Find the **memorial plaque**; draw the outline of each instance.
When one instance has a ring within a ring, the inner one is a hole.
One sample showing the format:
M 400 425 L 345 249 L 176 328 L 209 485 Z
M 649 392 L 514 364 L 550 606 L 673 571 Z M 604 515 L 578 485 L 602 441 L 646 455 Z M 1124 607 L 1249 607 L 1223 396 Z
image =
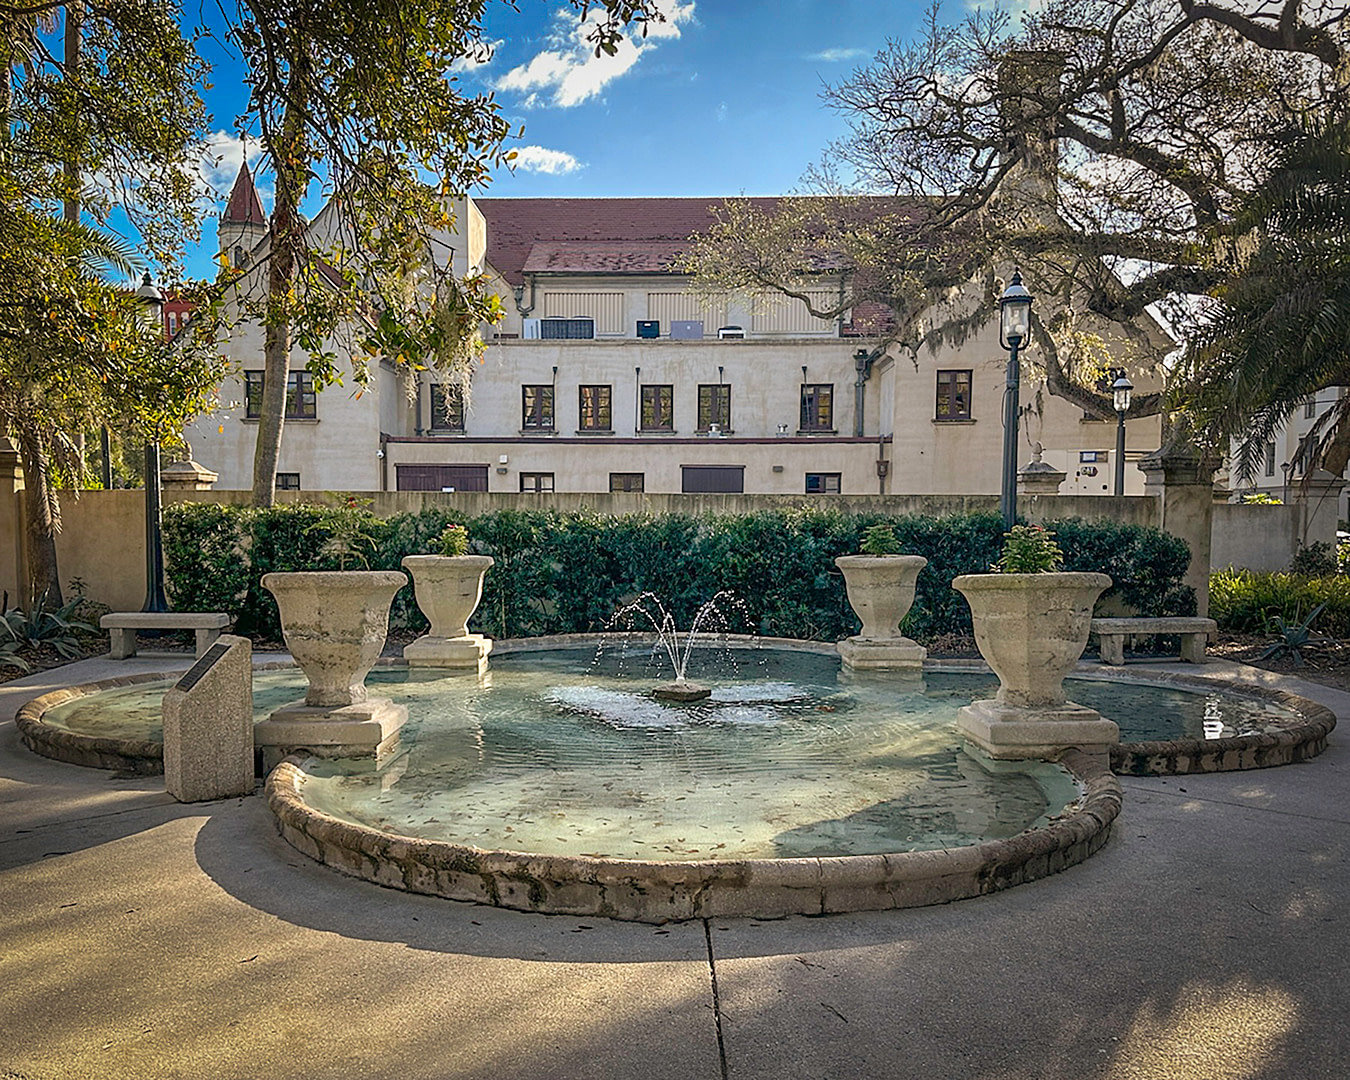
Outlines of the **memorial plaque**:
M 255 786 L 253 728 L 251 641 L 225 634 L 189 669 L 163 699 L 165 789 L 181 802 L 195 802 L 252 794 Z

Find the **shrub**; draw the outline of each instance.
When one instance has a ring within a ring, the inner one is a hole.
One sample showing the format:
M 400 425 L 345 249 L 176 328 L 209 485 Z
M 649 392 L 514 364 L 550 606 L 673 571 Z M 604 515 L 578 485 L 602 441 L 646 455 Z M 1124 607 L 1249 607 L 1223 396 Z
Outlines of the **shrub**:
M 1238 633 L 1265 633 L 1277 618 L 1287 625 L 1299 625 L 1318 605 L 1325 605 L 1318 624 L 1322 631 L 1336 637 L 1350 636 L 1350 579 L 1343 575 L 1308 577 L 1286 573 L 1266 573 L 1230 568 L 1210 574 L 1210 615 L 1224 631 Z
M 864 555 L 877 556 L 901 554 L 901 549 L 892 526 L 884 524 L 878 524 L 867 528 L 863 534 L 859 549 Z
M 1007 533 L 1000 557 L 995 565 L 997 571 L 1003 573 L 1048 573 L 1059 569 L 1063 563 L 1063 553 L 1054 538 L 1055 534 L 1039 526 L 1016 525 Z

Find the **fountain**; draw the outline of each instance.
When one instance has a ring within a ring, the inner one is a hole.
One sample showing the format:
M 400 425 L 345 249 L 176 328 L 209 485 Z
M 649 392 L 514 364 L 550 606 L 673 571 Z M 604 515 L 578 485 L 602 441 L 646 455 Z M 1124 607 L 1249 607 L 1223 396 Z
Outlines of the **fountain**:
M 681 648 L 674 618 L 654 593 L 644 592 L 635 600 L 619 608 L 607 624 L 606 633 L 617 630 L 634 631 L 633 623 L 640 615 L 657 636 L 651 653 L 665 652 L 674 674 L 674 680 L 653 687 L 650 694 L 658 700 L 685 703 L 707 699 L 712 692 L 710 688 L 687 678 L 686 674 L 691 653 L 701 632 L 706 635 L 705 623 L 716 618 L 718 622 L 715 633 L 725 635 L 730 626 L 718 603 L 725 602 L 736 606 L 743 617 L 747 606 L 728 590 L 721 590 L 698 608 Z

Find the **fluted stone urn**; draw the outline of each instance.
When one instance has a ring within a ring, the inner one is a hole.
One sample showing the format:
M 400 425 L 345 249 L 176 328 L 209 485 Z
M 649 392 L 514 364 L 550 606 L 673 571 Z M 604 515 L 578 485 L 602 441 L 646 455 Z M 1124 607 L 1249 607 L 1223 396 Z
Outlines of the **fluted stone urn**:
M 899 625 L 913 605 L 918 574 L 928 563 L 924 557 L 913 555 L 856 555 L 839 556 L 834 561 L 844 575 L 849 603 L 863 624 L 860 633 L 839 643 L 840 658 L 846 666 L 857 669 L 920 669 L 927 654 L 924 648 L 900 633 Z
M 473 555 L 411 555 L 402 559 L 402 565 L 412 576 L 418 606 L 431 624 L 428 633 L 406 646 L 403 655 L 410 665 L 475 668 L 481 671 L 492 648 L 492 639 L 468 632 L 467 625 L 481 599 L 484 575 L 495 561 L 491 556 Z
M 1001 682 L 995 699 L 976 702 L 960 711 L 958 730 L 996 759 L 1054 757 L 1073 746 L 1103 757 L 1119 736 L 1117 725 L 1090 709 L 1067 700 L 1062 683 L 1086 647 L 1094 604 L 1112 580 L 1104 574 L 1079 572 L 959 575 L 952 583 L 970 604 L 977 647 Z
M 255 742 L 264 748 L 265 764 L 301 749 L 325 757 L 384 757 L 392 748 L 408 713 L 405 707 L 393 704 L 388 698 L 370 696 L 364 680 L 385 646 L 391 600 L 408 579 L 400 571 L 315 571 L 266 574 L 261 583 L 276 597 L 286 644 L 309 683 L 305 699 L 282 706 L 255 727 Z

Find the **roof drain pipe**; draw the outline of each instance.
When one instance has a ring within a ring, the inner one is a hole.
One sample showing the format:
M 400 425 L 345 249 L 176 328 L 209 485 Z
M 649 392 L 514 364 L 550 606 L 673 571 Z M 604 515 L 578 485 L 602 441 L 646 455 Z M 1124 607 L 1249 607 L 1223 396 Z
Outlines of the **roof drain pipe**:
M 861 347 L 854 355 L 856 377 L 855 382 L 855 407 L 854 436 L 861 439 L 864 435 L 865 382 L 870 376 L 873 365 L 884 353 L 884 348 L 879 348 L 870 351 Z
M 519 314 L 523 317 L 528 316 L 533 310 L 536 304 L 535 285 L 535 278 L 533 274 L 524 274 L 525 281 L 528 282 L 530 294 L 530 302 L 527 306 L 523 304 L 525 289 L 525 284 L 516 285 L 513 290 L 516 308 Z

